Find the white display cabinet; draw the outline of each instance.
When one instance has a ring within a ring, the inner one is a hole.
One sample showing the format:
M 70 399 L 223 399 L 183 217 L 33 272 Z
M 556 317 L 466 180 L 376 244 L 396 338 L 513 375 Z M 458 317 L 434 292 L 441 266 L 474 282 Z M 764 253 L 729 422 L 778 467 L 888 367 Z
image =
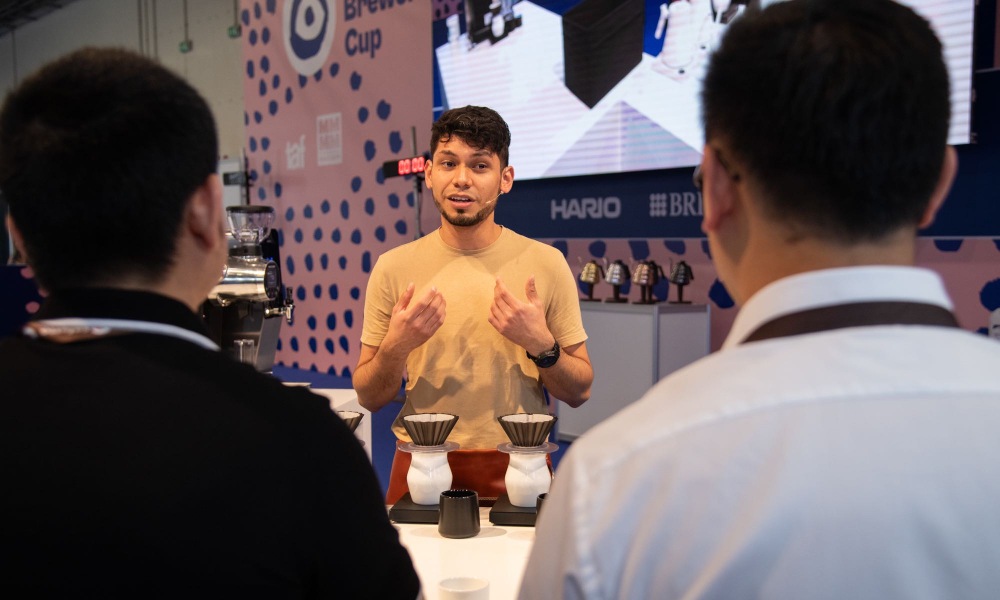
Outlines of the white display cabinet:
M 649 305 L 582 301 L 581 306 L 583 323 L 588 335 L 587 348 L 595 374 L 590 398 L 582 407 L 572 408 L 558 401 L 557 439 L 572 440 L 641 397 L 656 382 L 670 373 L 708 354 L 710 345 L 710 307 L 698 304 L 655 304 Z

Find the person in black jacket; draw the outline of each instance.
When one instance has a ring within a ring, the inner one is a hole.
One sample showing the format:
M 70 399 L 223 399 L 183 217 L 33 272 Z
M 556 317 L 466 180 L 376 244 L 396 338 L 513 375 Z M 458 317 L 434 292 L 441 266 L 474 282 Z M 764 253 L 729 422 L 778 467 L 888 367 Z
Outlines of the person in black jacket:
M 48 298 L 21 335 L 0 342 L 0 522 L 0 588 L 7 597 L 119 597 L 416 598 L 420 584 L 409 557 L 387 517 L 376 478 L 363 449 L 326 400 L 302 388 L 289 387 L 223 355 L 207 337 L 197 310 L 221 274 L 227 253 L 214 121 L 207 104 L 189 84 L 153 61 L 123 50 L 82 49 L 47 66 L 12 91 L 0 113 L 0 187 L 10 207 L 9 229 Z

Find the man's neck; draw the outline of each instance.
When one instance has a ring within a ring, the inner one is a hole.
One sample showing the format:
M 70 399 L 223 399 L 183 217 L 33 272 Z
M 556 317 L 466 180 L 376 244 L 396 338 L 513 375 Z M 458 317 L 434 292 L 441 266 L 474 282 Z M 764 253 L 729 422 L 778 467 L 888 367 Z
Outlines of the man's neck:
M 740 305 L 766 285 L 789 276 L 819 270 L 857 266 L 885 265 L 912 266 L 915 261 L 915 231 L 907 230 L 889 235 L 877 241 L 850 244 L 807 238 L 795 240 L 776 236 L 768 240 L 749 244 L 745 258 L 739 268 L 733 287 L 734 298 Z
M 493 220 L 489 219 L 472 226 L 456 226 L 449 223 L 442 218 L 440 233 L 442 241 L 449 246 L 461 250 L 479 250 L 485 248 L 493 243 L 500 237 L 503 228 Z

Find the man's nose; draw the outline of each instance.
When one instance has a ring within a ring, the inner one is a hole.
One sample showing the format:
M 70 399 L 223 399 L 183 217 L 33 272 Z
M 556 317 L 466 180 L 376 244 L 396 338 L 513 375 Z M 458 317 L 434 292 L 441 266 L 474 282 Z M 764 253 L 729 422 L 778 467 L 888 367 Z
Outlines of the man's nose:
M 462 187 L 468 187 L 471 183 L 471 170 L 467 166 L 460 164 L 457 168 L 454 180 L 455 185 Z

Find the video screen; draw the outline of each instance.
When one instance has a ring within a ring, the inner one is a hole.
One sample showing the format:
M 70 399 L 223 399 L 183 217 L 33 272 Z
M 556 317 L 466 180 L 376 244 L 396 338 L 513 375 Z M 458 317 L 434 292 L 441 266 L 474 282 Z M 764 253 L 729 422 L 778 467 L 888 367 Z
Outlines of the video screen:
M 512 130 L 511 159 L 520 180 L 688 167 L 699 163 L 704 138 L 700 123 L 699 91 L 707 60 L 730 24 L 747 10 L 746 2 L 724 0 L 465 0 L 463 11 L 434 26 L 435 112 L 472 104 L 492 107 L 505 118 Z M 949 144 L 969 143 L 970 126 L 974 0 L 903 0 L 931 22 L 945 46 L 945 57 L 951 74 L 953 114 Z

